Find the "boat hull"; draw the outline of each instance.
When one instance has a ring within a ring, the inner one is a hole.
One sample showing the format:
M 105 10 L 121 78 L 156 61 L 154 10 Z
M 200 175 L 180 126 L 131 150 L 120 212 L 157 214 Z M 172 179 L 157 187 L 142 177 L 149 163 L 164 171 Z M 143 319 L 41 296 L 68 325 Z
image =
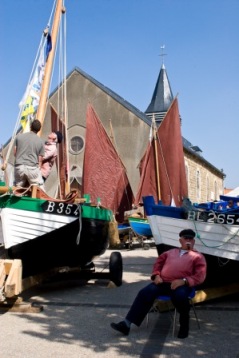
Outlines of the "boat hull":
M 97 256 L 103 254 L 109 245 L 109 224 L 111 220 L 111 211 L 106 209 L 88 206 L 80 205 L 81 215 L 58 215 L 54 213 L 45 212 L 42 208 L 45 201 L 30 198 L 24 199 L 9 198 L 9 202 L 2 208 L 1 215 L 3 239 L 7 256 L 11 259 L 21 259 L 23 268 L 23 277 L 26 277 L 44 272 L 51 269 L 67 266 L 70 267 L 83 267 Z M 76 206 L 69 206 L 64 208 L 71 208 L 75 209 Z M 22 206 L 28 209 L 23 211 Z
M 156 245 L 163 244 L 174 246 L 178 246 L 178 242 L 179 232 L 186 228 L 190 228 L 196 232 L 196 236 L 195 249 L 205 254 L 232 260 L 239 261 L 239 236 L 238 211 L 220 214 L 211 211 L 207 212 L 187 211 L 182 208 L 173 207 L 161 205 L 155 205 L 153 197 L 144 197 L 144 203 L 147 216 L 156 244 Z M 228 223 L 238 223 L 236 224 L 230 224 Z
M 207 263 L 207 276 L 205 281 L 201 287 L 214 287 L 235 282 L 237 279 L 235 275 L 239 268 L 239 225 L 235 225 L 205 222 L 189 219 L 185 216 L 185 211 L 181 208 L 169 207 L 161 205 L 156 205 L 149 201 L 144 200 L 145 208 L 157 249 L 159 254 L 173 247 L 179 247 L 179 232 L 186 228 L 190 228 L 196 232 L 195 244 L 194 248 L 205 255 Z M 228 217 L 231 221 L 232 216 Z
M 153 236 L 152 233 L 148 220 L 143 218 L 137 218 L 129 217 L 128 219 L 130 226 L 134 233 L 135 233 L 138 235 L 147 237 L 151 237 Z
M 154 215 L 148 216 L 148 218 L 156 244 L 165 244 L 171 246 L 178 246 L 179 232 L 185 228 L 189 228 L 195 231 L 197 235 L 195 245 L 195 249 L 205 254 L 212 255 L 218 257 L 239 261 L 239 226 L 224 225 L 218 224 L 213 224 L 202 222 L 197 222 L 186 219 L 178 219 L 169 217 Z
M 8 257 L 11 259 L 21 259 L 23 268 L 23 278 L 34 275 L 56 268 L 65 267 L 83 267 L 90 262 L 96 257 L 103 254 L 107 248 L 109 243 L 108 234 L 108 224 L 103 221 L 87 219 L 82 219 L 82 230 L 79 244 L 77 244 L 77 237 L 79 230 L 79 223 L 77 220 L 54 231 L 18 245 L 13 246 L 7 250 Z

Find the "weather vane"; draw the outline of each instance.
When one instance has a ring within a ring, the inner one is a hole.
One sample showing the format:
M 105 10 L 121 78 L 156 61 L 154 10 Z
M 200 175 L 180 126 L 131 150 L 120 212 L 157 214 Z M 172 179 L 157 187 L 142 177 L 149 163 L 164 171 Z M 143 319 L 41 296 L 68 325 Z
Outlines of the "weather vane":
M 161 54 L 158 56 L 162 56 L 162 64 L 164 64 L 164 56 L 168 55 L 165 53 L 164 54 L 165 45 L 163 45 L 159 48 L 161 49 Z

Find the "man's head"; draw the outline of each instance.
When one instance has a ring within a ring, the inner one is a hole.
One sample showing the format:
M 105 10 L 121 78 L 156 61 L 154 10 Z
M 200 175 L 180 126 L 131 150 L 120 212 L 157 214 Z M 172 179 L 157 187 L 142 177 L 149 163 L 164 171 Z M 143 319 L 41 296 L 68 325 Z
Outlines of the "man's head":
M 41 127 L 41 122 L 37 119 L 35 119 L 31 124 L 31 131 L 36 132 L 34 133 L 38 133 L 40 131 Z
M 183 229 L 179 234 L 180 239 L 179 240 L 181 244 L 181 248 L 185 250 L 189 250 L 193 249 L 195 242 L 195 232 L 191 229 Z
M 50 142 L 61 143 L 63 138 L 62 134 L 60 134 L 62 133 L 58 131 L 54 131 L 48 135 L 48 141 Z

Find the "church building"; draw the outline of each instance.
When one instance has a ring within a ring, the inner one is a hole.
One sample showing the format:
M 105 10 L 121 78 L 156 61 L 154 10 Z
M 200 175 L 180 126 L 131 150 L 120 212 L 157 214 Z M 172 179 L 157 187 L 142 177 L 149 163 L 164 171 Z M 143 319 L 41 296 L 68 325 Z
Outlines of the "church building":
M 210 163 L 203 157 L 201 149 L 196 145 L 192 145 L 189 140 L 183 138 L 186 171 L 188 186 L 188 191 L 189 197 L 192 202 L 201 202 L 219 199 L 219 195 L 224 194 L 224 182 L 225 174 Z M 153 115 L 158 126 L 163 119 L 173 100 L 173 95 L 167 73 L 164 64 L 162 64 L 160 71 L 153 94 L 152 99 L 145 113 L 150 119 L 152 119 Z
M 87 104 L 91 104 L 96 112 L 109 136 L 113 135 L 115 147 L 127 171 L 128 178 L 134 194 L 136 194 L 140 178 L 138 166 L 148 144 L 152 116 L 155 117 L 157 125 L 162 121 L 173 100 L 173 95 L 164 64 L 162 64 L 150 104 L 144 113 L 139 110 L 113 91 L 80 69 L 75 67 L 68 75 L 66 79 L 66 85 L 68 116 L 67 138 L 69 150 L 69 173 L 71 188 L 78 188 L 81 192 L 86 126 L 86 118 Z M 223 182 L 225 175 L 204 158 L 199 147 L 191 144 L 187 139 L 183 138 L 185 164 L 189 193 L 189 197 L 192 202 L 199 202 L 218 199 L 224 188 Z M 65 89 L 61 86 L 50 94 L 50 96 L 42 132 L 42 137 L 45 141 L 51 131 L 52 121 L 52 108 L 60 115 L 58 101 Z M 54 168 L 45 184 L 46 189 L 49 195 L 54 196 L 57 179 L 56 167 Z M 13 167 L 14 159 L 12 154 L 8 160 Z M 4 151 L 8 150 L 6 145 Z M 95 143 L 96 148 L 99 143 Z

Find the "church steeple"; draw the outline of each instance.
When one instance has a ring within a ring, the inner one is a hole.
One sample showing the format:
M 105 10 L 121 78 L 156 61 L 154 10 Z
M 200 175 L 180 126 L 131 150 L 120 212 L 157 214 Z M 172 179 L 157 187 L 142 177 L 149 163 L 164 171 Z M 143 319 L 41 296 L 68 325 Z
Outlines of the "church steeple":
M 153 114 L 154 114 L 157 125 L 161 122 L 170 106 L 171 103 L 173 99 L 173 95 L 164 64 L 162 64 L 160 71 L 150 104 L 149 105 L 145 112 L 146 115 L 152 119 Z

